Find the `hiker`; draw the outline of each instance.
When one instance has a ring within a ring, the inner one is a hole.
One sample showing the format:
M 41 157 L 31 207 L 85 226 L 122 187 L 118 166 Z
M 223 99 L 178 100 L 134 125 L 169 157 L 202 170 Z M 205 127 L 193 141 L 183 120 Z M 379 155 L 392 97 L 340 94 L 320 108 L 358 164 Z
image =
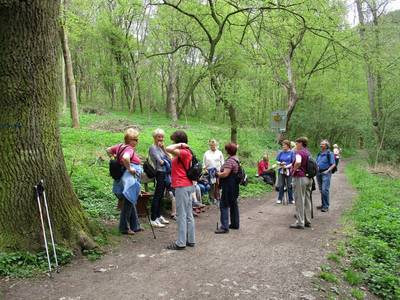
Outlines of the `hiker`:
M 265 183 L 270 185 L 274 185 L 276 181 L 276 177 L 275 170 L 273 169 L 269 169 L 269 157 L 267 153 L 265 155 L 264 153 L 262 160 L 259 161 L 258 166 L 257 176 L 261 177 Z
M 181 130 L 177 130 L 171 136 L 171 140 L 175 143 L 165 148 L 167 152 L 173 154 L 172 165 L 172 186 L 175 190 L 177 226 L 178 232 L 178 237 L 176 241 L 167 246 L 167 249 L 174 250 L 183 250 L 186 246 L 193 247 L 195 246 L 195 224 L 192 209 L 192 203 L 191 194 L 195 192 L 192 181 L 187 177 L 187 170 L 190 168 L 192 159 L 192 153 L 188 145 L 188 139 L 186 133 Z
M 323 212 L 328 212 L 330 203 L 329 200 L 329 194 L 332 171 L 336 166 L 334 158 L 334 154 L 329 150 L 330 146 L 329 142 L 326 140 L 322 140 L 320 144 L 321 150 L 317 156 L 316 161 L 318 166 L 317 181 L 321 195 L 321 205 L 316 207 Z
M 151 206 L 151 225 L 154 227 L 161 228 L 165 227 L 169 223 L 161 214 L 161 204 L 165 191 L 171 183 L 171 161 L 168 154 L 165 149 L 164 142 L 164 138 L 165 134 L 164 130 L 158 128 L 153 131 L 152 135 L 154 140 L 153 145 L 150 146 L 148 153 L 149 153 L 149 157 L 156 171 L 155 182 L 155 190 Z
M 121 209 L 119 227 L 119 231 L 123 234 L 133 235 L 135 233 L 143 230 L 140 226 L 139 219 L 137 214 L 136 205 L 141 189 L 141 185 L 140 180 L 143 170 L 140 164 L 141 163 L 140 159 L 135 150 L 138 143 L 139 132 L 132 128 L 130 128 L 125 131 L 124 140 L 124 144 L 117 144 L 106 149 L 107 154 L 110 156 L 119 156 L 119 163 L 127 169 L 125 171 L 120 180 L 114 180 L 113 187 L 113 192 L 119 200 L 121 204 Z
M 340 160 L 341 148 L 339 148 L 337 144 L 334 144 L 333 146 L 333 150 L 335 162 L 336 168 L 338 168 L 339 160 Z
M 239 161 L 236 155 L 238 147 L 235 143 L 230 143 L 225 145 L 225 150 L 229 156 L 222 167 L 220 172 L 216 173 L 220 180 L 220 184 L 222 189 L 222 193 L 220 203 L 220 218 L 221 224 L 219 228 L 214 232 L 217 234 L 221 234 L 228 233 L 230 229 L 239 229 L 239 210 L 238 206 L 239 186 L 239 181 L 237 176 L 239 169 Z M 230 225 L 229 222 L 229 215 L 230 217 Z
M 296 140 L 296 148 L 295 159 L 292 171 L 293 181 L 293 188 L 296 201 L 295 200 L 296 208 L 296 217 L 297 221 L 289 226 L 290 228 L 299 229 L 304 229 L 304 227 L 311 227 L 311 197 L 310 199 L 312 184 L 312 180 L 306 176 L 307 170 L 307 165 L 310 154 L 307 148 L 308 140 L 306 137 L 301 137 Z
M 222 152 L 218 148 L 218 142 L 214 139 L 210 139 L 208 142 L 210 149 L 205 152 L 203 158 L 203 167 L 207 173 L 209 178 L 208 179 L 210 185 L 209 196 L 210 202 L 216 204 L 220 200 L 219 189 L 218 185 L 219 181 L 216 174 L 221 168 L 224 163 L 224 158 Z
M 289 140 L 283 140 L 282 143 L 282 150 L 278 154 L 276 158 L 277 163 L 279 167 L 278 172 L 278 189 L 279 187 L 278 199 L 276 203 L 281 204 L 284 194 L 286 187 L 288 194 L 288 200 L 290 204 L 294 204 L 292 185 L 292 175 L 291 177 L 292 164 L 295 159 L 295 154 L 291 149 L 291 145 Z

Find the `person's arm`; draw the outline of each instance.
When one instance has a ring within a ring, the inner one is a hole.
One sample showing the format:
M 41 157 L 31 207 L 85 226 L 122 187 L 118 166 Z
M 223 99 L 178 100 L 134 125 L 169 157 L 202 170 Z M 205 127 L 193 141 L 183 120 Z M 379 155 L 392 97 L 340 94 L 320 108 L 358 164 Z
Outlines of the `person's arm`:
M 149 150 L 149 154 L 153 162 L 157 162 L 158 161 L 161 166 L 162 164 L 163 166 L 164 162 L 158 152 L 156 148 L 156 147 L 151 146 Z
M 295 161 L 293 169 L 295 171 L 299 169 L 301 165 L 302 159 L 301 155 L 297 154 L 296 153 L 295 160 Z
M 206 170 L 207 170 L 207 168 L 206 161 L 207 161 L 206 157 L 207 151 L 206 151 L 203 156 L 203 169 Z
M 189 147 L 186 143 L 179 143 L 177 144 L 173 144 L 166 147 L 166 151 L 176 156 L 180 156 L 180 149 L 190 148 Z
M 332 163 L 329 168 L 325 171 L 322 173 L 327 174 L 332 171 L 332 168 L 333 170 L 336 166 L 335 161 L 333 155 L 333 154 L 331 151 L 329 154 L 329 162 Z
M 220 152 L 220 159 L 221 167 L 224 163 L 224 157 L 221 151 Z
M 112 157 L 113 155 L 112 147 L 108 147 L 107 149 L 106 147 L 106 152 L 109 157 Z
M 224 178 L 229 176 L 231 172 L 231 169 L 226 167 L 225 167 L 223 172 L 217 172 L 218 177 L 220 178 Z
M 130 162 L 131 155 L 134 153 L 130 154 L 129 152 L 125 152 L 122 158 L 122 161 L 123 165 L 128 171 L 130 173 L 133 175 L 137 174 L 135 169 L 131 167 Z

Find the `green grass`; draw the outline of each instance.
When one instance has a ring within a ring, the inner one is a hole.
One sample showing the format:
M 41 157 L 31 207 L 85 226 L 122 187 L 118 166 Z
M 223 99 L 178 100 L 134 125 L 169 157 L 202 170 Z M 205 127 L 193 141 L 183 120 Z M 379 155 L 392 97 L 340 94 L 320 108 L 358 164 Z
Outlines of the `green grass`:
M 340 256 L 335 253 L 330 253 L 327 255 L 327 259 L 334 262 L 338 264 L 340 263 Z
M 363 277 L 361 273 L 353 271 L 354 270 L 348 270 L 344 272 L 344 277 L 345 281 L 349 283 L 350 285 L 354 286 L 358 285 L 363 281 Z
M 319 277 L 328 282 L 334 283 L 338 283 L 338 279 L 335 274 L 329 271 L 322 271 L 321 273 L 320 271 Z
M 349 243 L 349 253 L 351 261 L 351 266 L 363 274 L 364 281 L 372 292 L 385 299 L 400 299 L 400 179 L 393 179 L 371 174 L 366 171 L 366 165 L 359 162 L 355 162 L 346 167 L 346 173 L 353 185 L 357 188 L 359 195 L 353 208 L 347 216 L 347 218 L 355 229 Z
M 122 142 L 123 138 L 123 132 L 111 132 L 106 129 L 121 127 L 128 124 L 137 125 L 140 129 L 139 143 L 137 149 L 140 156 L 145 159 L 149 146 L 153 143 L 152 132 L 157 127 L 163 128 L 166 132 L 166 144 L 170 143 L 169 136 L 177 129 L 170 126 L 170 120 L 161 114 L 148 115 L 115 112 L 102 115 L 86 114 L 80 114 L 81 129 L 73 129 L 69 127 L 70 123 L 69 115 L 63 115 L 60 121 L 61 129 L 62 146 L 68 171 L 71 177 L 75 191 L 85 210 L 92 218 L 109 219 L 115 219 L 118 215 L 115 197 L 111 192 L 112 180 L 108 173 L 108 158 L 104 150 L 111 145 Z M 277 147 L 272 133 L 260 128 L 240 128 L 238 135 L 239 155 L 251 182 L 245 187 L 241 187 L 241 197 L 256 196 L 271 191 L 271 187 L 255 178 L 257 162 L 267 150 L 270 155 L 273 164 Z M 198 157 L 202 158 L 203 154 L 208 148 L 208 139 L 215 138 L 220 144 L 220 150 L 230 137 L 230 128 L 225 124 L 220 125 L 189 118 L 187 125 L 185 120 L 179 124 L 187 132 L 190 146 Z
M 354 288 L 351 291 L 351 295 L 357 300 L 362 300 L 366 297 L 365 296 L 364 292 L 358 289 Z

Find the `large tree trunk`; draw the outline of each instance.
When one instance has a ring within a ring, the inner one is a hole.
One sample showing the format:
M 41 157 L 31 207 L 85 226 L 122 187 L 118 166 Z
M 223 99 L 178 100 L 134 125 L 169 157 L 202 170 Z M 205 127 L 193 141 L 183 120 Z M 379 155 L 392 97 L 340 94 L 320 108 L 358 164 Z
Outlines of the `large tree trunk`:
M 44 179 L 52 222 L 57 243 L 76 247 L 87 231 L 88 225 L 80 204 L 72 188 L 71 182 L 67 174 L 61 146 L 58 125 L 58 107 L 57 100 L 60 94 L 58 53 L 59 39 L 58 30 L 59 2 L 36 0 L 27 1 L 2 0 L 0 4 L 0 70 L 3 75 L 0 81 L 0 118 L 1 122 L 0 173 L 0 250 L 23 249 L 38 249 L 41 244 L 41 230 L 33 187 L 40 179 Z
M 79 118 L 78 105 L 76 93 L 76 87 L 74 75 L 73 70 L 71 55 L 70 53 L 67 32 L 64 24 L 62 24 L 60 28 L 60 33 L 64 58 L 66 70 L 67 84 L 69 90 L 70 102 L 70 106 L 72 122 L 72 128 L 79 128 Z M 66 11 L 68 5 L 68 1 L 64 0 L 64 11 Z M 65 13 L 64 15 L 64 21 L 65 19 Z

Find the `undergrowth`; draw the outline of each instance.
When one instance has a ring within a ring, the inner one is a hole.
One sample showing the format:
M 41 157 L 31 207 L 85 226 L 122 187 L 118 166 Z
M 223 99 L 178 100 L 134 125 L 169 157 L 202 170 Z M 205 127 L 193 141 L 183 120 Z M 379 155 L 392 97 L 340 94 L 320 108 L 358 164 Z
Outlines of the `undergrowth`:
M 352 184 L 357 188 L 359 195 L 352 209 L 347 216 L 347 218 L 354 229 L 348 242 L 348 252 L 351 262 L 351 267 L 362 274 L 352 271 L 347 271 L 345 278 L 351 284 L 356 285 L 362 281 L 368 286 L 369 290 L 384 299 L 400 299 L 400 179 L 396 179 L 375 175 L 368 173 L 366 165 L 359 162 L 353 162 L 346 169 L 346 173 Z

